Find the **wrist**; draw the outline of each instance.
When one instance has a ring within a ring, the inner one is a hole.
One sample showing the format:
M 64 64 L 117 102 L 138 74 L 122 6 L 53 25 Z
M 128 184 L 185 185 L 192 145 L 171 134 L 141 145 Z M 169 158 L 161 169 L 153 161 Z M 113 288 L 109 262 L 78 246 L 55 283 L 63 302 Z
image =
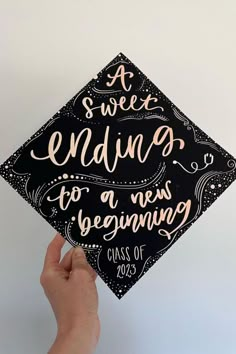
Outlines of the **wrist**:
M 58 329 L 58 332 L 55 340 L 48 354 L 91 354 L 94 352 L 95 346 L 93 342 L 93 338 L 87 333 L 83 331 L 83 333 L 81 332 L 79 328 L 75 327 L 76 328 L 66 329 Z

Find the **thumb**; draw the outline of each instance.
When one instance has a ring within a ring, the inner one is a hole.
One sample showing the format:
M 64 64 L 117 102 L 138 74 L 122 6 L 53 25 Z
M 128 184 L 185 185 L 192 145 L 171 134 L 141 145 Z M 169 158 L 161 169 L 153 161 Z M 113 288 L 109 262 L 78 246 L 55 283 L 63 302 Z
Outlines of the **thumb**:
M 86 256 L 82 247 L 79 246 L 75 248 L 73 253 L 72 256 L 72 270 L 78 268 L 84 268 L 88 266 L 88 262 L 87 261 Z
M 72 268 L 71 270 L 72 274 L 82 270 L 83 271 L 90 277 L 95 280 L 96 274 L 95 272 L 87 261 L 87 259 L 84 251 L 82 247 L 79 246 L 75 248 L 72 254 Z

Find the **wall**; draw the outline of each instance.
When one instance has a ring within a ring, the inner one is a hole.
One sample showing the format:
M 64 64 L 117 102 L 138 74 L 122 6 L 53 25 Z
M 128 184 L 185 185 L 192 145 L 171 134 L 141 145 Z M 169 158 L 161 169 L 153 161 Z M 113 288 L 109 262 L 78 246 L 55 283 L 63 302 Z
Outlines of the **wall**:
M 47 120 L 110 60 L 121 51 L 137 64 L 151 80 L 155 82 L 191 119 L 231 153 L 236 156 L 235 131 L 236 106 L 235 101 L 236 79 L 235 61 L 236 1 L 200 0 L 130 1 L 32 0 L 0 0 L 1 45 L 0 66 L 1 85 L 0 106 L 1 133 L 0 146 L 0 162 L 4 160 Z M 234 183 L 194 225 L 131 290 L 122 300 L 118 301 L 101 280 L 97 281 L 100 298 L 100 312 L 102 332 L 97 354 L 232 354 L 236 352 L 236 283 L 235 279 L 236 259 L 235 207 L 236 187 Z M 41 218 L 1 178 L 0 183 L 0 214 L 1 236 L 0 259 L 0 353 L 7 354 L 46 353 L 54 337 L 56 328 L 53 316 L 39 283 L 39 278 L 46 247 L 55 231 Z

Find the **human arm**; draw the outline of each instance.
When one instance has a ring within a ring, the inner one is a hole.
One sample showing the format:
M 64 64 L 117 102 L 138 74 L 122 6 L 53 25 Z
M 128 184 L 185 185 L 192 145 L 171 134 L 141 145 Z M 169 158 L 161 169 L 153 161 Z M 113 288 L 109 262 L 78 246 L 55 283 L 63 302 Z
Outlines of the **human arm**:
M 57 323 L 57 335 L 53 344 L 48 353 L 51 354 L 93 354 L 100 335 L 100 324 L 98 316 L 98 296 L 95 282 L 96 276 L 95 272 L 88 263 L 82 247 L 73 248 L 65 254 L 61 261 L 61 250 L 65 241 L 58 233 L 48 246 L 45 258 L 43 270 L 40 279 L 41 284 L 54 312 Z

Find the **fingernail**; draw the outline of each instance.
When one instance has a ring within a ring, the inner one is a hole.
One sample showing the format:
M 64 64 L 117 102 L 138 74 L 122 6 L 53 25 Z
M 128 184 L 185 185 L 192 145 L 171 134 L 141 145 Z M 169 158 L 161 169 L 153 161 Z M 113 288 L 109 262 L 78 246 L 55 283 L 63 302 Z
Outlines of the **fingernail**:
M 77 246 L 75 249 L 75 251 L 78 255 L 83 256 L 84 256 L 84 251 L 82 247 L 81 246 Z

